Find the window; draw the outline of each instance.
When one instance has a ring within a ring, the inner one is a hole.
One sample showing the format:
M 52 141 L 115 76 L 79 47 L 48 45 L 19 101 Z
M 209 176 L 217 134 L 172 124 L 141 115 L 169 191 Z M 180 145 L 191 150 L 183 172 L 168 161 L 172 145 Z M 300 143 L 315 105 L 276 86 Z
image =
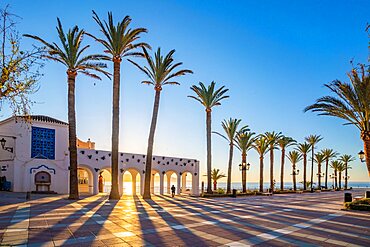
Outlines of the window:
M 55 129 L 42 128 L 38 127 L 32 127 L 31 144 L 31 158 L 48 159 L 55 159 Z

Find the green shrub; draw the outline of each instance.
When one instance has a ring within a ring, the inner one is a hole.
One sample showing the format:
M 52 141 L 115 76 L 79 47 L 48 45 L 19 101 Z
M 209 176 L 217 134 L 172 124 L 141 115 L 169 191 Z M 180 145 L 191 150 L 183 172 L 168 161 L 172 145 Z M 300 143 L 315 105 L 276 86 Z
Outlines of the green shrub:
M 225 194 L 225 190 L 222 188 L 218 188 L 217 191 L 218 194 Z
M 356 200 L 358 201 L 344 203 L 344 207 L 348 209 L 355 210 L 366 211 L 370 211 L 370 199 L 363 199 L 359 200 Z

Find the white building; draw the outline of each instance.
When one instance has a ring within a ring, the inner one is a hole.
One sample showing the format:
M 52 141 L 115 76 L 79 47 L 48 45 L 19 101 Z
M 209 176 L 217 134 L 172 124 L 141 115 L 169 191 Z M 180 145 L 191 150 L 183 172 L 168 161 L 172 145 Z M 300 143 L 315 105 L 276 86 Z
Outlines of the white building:
M 51 191 L 61 194 L 67 194 L 69 189 L 68 123 L 46 116 L 34 115 L 27 121 L 22 117 L 11 117 L 0 122 L 0 177 L 6 176 L 6 180 L 11 182 L 11 190 L 15 192 L 38 191 Z M 164 194 L 170 192 L 170 186 L 175 185 L 178 194 L 187 193 L 194 195 L 199 195 L 199 161 L 193 159 L 158 156 L 153 156 L 152 171 L 152 193 Z M 106 193 L 110 179 L 110 151 L 95 150 L 95 144 L 89 140 L 85 142 L 77 140 L 78 145 L 79 191 L 92 194 L 97 194 L 104 189 Z M 119 153 L 119 186 L 121 195 L 126 192 L 124 190 L 130 191 L 134 194 L 143 192 L 145 172 L 145 155 L 139 154 Z M 129 189 L 123 189 L 129 177 L 131 185 Z M 103 189 L 102 183 L 106 183 Z

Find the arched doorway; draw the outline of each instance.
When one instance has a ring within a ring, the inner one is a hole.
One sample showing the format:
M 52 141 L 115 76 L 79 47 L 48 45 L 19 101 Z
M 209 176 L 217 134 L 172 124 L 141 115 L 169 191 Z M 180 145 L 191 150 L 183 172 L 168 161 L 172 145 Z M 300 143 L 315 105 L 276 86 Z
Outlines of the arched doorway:
M 140 194 L 141 190 L 141 186 L 140 185 L 141 181 L 141 177 L 139 172 L 135 169 L 130 168 L 124 172 L 122 176 L 123 186 L 123 191 L 122 189 L 123 195 L 133 195 Z
M 165 190 L 164 188 L 164 193 L 171 194 L 171 187 L 173 184 L 176 188 L 176 193 L 177 195 L 180 189 L 179 186 L 180 184 L 178 180 L 178 176 L 177 176 L 176 172 L 172 171 L 167 171 L 164 176 L 164 184 Z
M 77 171 L 78 179 L 78 189 L 79 193 L 85 194 L 83 193 L 93 194 L 93 175 L 91 171 L 88 168 L 84 167 L 78 167 L 78 173 Z
M 36 190 L 37 192 L 42 191 L 50 191 L 51 180 L 51 176 L 50 173 L 44 171 L 40 171 L 35 174 L 34 183 L 35 181 Z
M 110 193 L 111 189 L 111 174 L 110 169 L 106 168 L 107 169 L 101 169 L 99 172 L 99 177 L 100 175 L 102 180 L 103 186 L 102 184 L 103 191 L 101 192 L 106 193 Z M 100 184 L 99 188 L 101 186 Z
M 150 190 L 152 194 L 160 194 L 160 176 L 158 171 L 154 170 L 152 170 L 151 186 Z
M 189 172 L 183 172 L 181 175 L 181 193 L 186 194 L 193 194 L 192 187 L 193 178 L 191 173 Z

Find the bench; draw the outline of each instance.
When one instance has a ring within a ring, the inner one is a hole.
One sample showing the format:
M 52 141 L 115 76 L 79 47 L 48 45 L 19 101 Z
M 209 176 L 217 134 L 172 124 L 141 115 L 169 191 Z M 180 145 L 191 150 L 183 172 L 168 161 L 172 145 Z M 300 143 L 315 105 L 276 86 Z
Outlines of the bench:
M 353 201 L 357 201 L 363 199 L 363 197 L 361 196 L 356 196 L 352 198 L 355 200 Z

